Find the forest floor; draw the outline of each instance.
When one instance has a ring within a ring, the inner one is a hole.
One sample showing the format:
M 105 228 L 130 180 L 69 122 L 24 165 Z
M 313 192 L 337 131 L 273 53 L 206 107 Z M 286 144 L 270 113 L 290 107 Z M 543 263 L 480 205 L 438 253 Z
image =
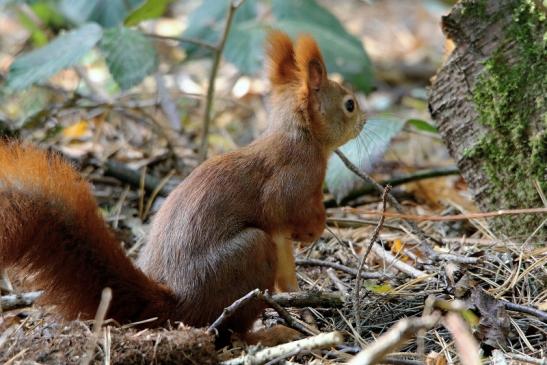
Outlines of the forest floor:
M 12 277 L 13 293 L 6 292 L 10 283 L 3 282 L 2 313 L 0 320 L 0 362 L 57 364 L 89 362 L 120 364 L 204 364 L 240 358 L 232 363 L 304 364 L 347 363 L 365 348 L 372 355 L 389 354 L 382 362 L 392 364 L 476 364 L 480 362 L 547 364 L 547 246 L 535 239 L 536 231 L 522 237 L 498 236 L 488 228 L 489 217 L 479 214 L 461 177 L 454 175 L 415 181 L 394 187 L 391 193 L 402 204 L 403 216 L 388 201 L 385 220 L 380 219 L 384 204 L 379 191 L 368 192 L 340 206 L 327 194 L 328 226 L 321 238 L 309 246 L 296 246 L 297 271 L 300 288 L 306 295 L 298 304 L 275 295 L 273 300 L 285 310 L 267 308 L 256 327 L 260 329 L 283 323 L 296 329 L 304 339 L 335 331 L 342 333 L 318 340 L 327 343 L 303 351 L 293 344 L 266 356 L 262 350 L 273 346 L 249 346 L 236 339 L 227 347 L 215 348 L 213 335 L 205 329 L 190 328 L 176 323 L 170 329 L 140 330 L 106 321 L 98 332 L 91 321 L 62 322 L 51 313 L 55 310 L 35 304 L 33 292 L 28 302 L 9 295 L 32 289 L 32 278 Z M 194 62 L 178 72 L 185 92 L 171 95 L 179 99 L 186 130 L 173 134 L 158 97 L 146 87 L 106 102 L 69 92 L 81 81 L 75 71 L 65 71 L 44 90 L 36 89 L 4 101 L 0 114 L 21 116 L 27 104 L 43 103 L 46 123 L 13 128 L 23 139 L 56 150 L 71 160 L 91 183 L 104 216 L 122 240 L 129 256 L 135 258 L 145 241 L 151 218 L 167 195 L 198 163 L 197 150 L 208 62 Z M 361 36 L 376 67 L 378 88 L 365 99 L 369 115 L 387 115 L 399 118 L 429 120 L 426 100 L 428 80 L 442 62 L 445 43 L 438 25 L 440 10 L 420 1 L 351 2 L 353 9 L 334 1 L 323 1 L 352 32 Z M 266 125 L 264 80 L 239 75 L 230 65 L 223 65 L 219 74 L 210 152 L 216 155 L 252 140 Z M 427 169 L 447 168 L 454 164 L 437 134 L 405 127 L 392 143 L 382 161 L 370 161 L 376 166 L 373 175 L 377 182 Z M 20 29 L 12 23 L 13 45 Z M 5 54 L 12 52 L 9 42 L 3 45 Z M 7 61 L 0 56 L 0 70 Z

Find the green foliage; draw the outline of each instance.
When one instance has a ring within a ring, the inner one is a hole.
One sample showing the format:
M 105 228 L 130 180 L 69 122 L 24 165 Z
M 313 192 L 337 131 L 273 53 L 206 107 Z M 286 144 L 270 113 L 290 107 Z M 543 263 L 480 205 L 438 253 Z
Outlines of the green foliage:
M 301 33 L 309 33 L 313 35 L 320 47 L 329 71 L 339 73 L 347 80 L 360 90 L 369 91 L 372 85 L 372 69 L 370 61 L 363 48 L 361 41 L 347 32 L 337 18 L 327 10 L 319 5 L 313 0 L 296 0 L 290 1 L 272 0 L 272 10 L 276 20 L 273 26 L 287 32 L 294 38 Z
M 368 172 L 372 170 L 374 166 L 383 156 L 390 144 L 392 138 L 399 133 L 406 122 L 396 119 L 392 119 L 384 118 L 382 119 L 372 119 L 368 120 L 358 138 L 352 140 L 340 148 L 340 149 L 352 163 L 362 170 Z M 328 168 L 326 176 L 326 182 L 328 190 L 332 193 L 338 202 L 355 190 L 359 188 L 364 184 L 363 180 L 347 169 L 341 160 L 334 154 L 328 162 Z
M 18 57 L 10 68 L 8 76 L 8 86 L 14 89 L 23 89 L 37 82 L 43 82 L 62 69 L 74 65 L 101 40 L 101 48 L 112 76 L 123 90 L 138 84 L 148 75 L 156 70 L 158 64 L 156 51 L 150 39 L 139 31 L 123 27 L 122 23 L 126 17 L 133 25 L 144 19 L 162 15 L 170 0 L 150 1 L 135 9 L 137 5 L 141 4 L 143 0 L 46 0 L 44 1 L 21 1 L 29 4 L 34 13 L 44 24 L 54 28 L 71 24 L 84 24 L 79 27 L 57 37 L 44 47 L 36 49 Z M 30 32 L 34 45 L 44 45 L 47 41 L 46 33 L 25 14 L 19 11 L 21 22 Z M 134 12 L 128 14 L 134 8 Z
M 44 47 L 36 49 L 17 58 L 11 66 L 9 70 L 7 81 L 10 88 L 15 89 L 23 89 L 37 82 L 45 80 L 54 75 L 62 69 L 72 65 L 79 61 L 85 53 L 95 46 L 102 36 L 102 29 L 96 24 L 90 23 L 61 35 Z
M 18 19 L 21 25 L 22 25 L 30 32 L 33 45 L 39 47 L 45 45 L 48 41 L 47 35 L 40 28 L 28 15 L 21 11 L 17 12 Z
M 436 133 L 438 132 L 436 127 L 429 123 L 423 120 L 417 119 L 411 119 L 407 120 L 407 123 L 415 128 L 420 131 L 432 133 Z
M 61 0 L 59 4 L 59 10 L 65 17 L 75 24 L 81 24 L 87 22 L 95 22 L 106 28 L 115 27 L 122 24 L 127 14 L 142 2 L 142 0 Z
M 147 0 L 141 5 L 135 9 L 125 18 L 124 23 L 125 26 L 133 26 L 137 25 L 142 21 L 156 18 L 160 17 L 165 12 L 166 8 L 173 0 Z
M 302 33 L 311 33 L 319 44 L 330 72 L 337 72 L 359 89 L 366 91 L 370 91 L 372 80 L 372 69 L 370 61 L 359 39 L 349 34 L 335 16 L 312 0 L 296 0 L 292 1 L 272 0 L 271 5 L 274 21 L 269 22 L 256 16 L 258 0 L 246 0 L 236 14 L 227 42 L 225 52 L 225 58 L 236 66 L 242 73 L 251 74 L 259 72 L 263 66 L 263 42 L 268 29 L 275 28 L 285 31 L 294 37 Z M 224 20 L 229 4 L 229 0 L 206 0 L 189 16 L 189 26 L 182 36 L 205 41 L 215 46 L 224 27 Z M 189 58 L 197 58 L 210 55 L 210 51 L 191 44 L 182 44 Z
M 57 11 L 53 0 L 48 0 L 44 1 L 37 1 L 28 5 L 38 20 L 40 20 L 40 24 L 38 24 L 26 13 L 18 9 L 16 13 L 19 21 L 31 34 L 32 44 L 36 47 L 40 47 L 44 45 L 48 42 L 48 37 L 45 30 L 43 28 L 46 26 L 51 29 L 60 29 L 65 23 L 63 16 Z
M 193 12 L 189 15 L 188 26 L 182 36 L 185 37 L 202 41 L 212 45 L 216 45 L 224 28 L 229 5 L 229 0 L 204 0 L 200 6 Z M 238 9 L 232 22 L 231 32 L 228 37 L 225 49 L 225 56 L 229 61 L 231 58 L 228 53 L 234 41 L 242 44 L 248 40 L 250 35 L 241 33 L 241 31 L 249 30 L 249 25 L 255 25 L 257 15 L 256 10 L 257 0 L 249 0 L 242 3 Z M 207 57 L 211 55 L 211 51 L 207 49 L 191 43 L 183 43 L 182 46 L 189 58 L 194 58 Z M 244 54 L 249 57 L 253 58 L 251 47 Z M 260 26 L 253 31 L 258 31 L 264 33 Z M 257 51 L 263 51 L 260 47 Z
M 11 4 L 27 3 L 43 24 L 50 27 L 54 33 L 62 28 L 81 27 L 56 37 L 45 47 L 36 49 L 18 57 L 9 71 L 9 87 L 21 89 L 37 82 L 43 82 L 63 68 L 73 66 L 103 37 L 100 49 L 105 57 L 111 74 L 122 90 L 136 85 L 157 68 L 157 55 L 152 43 L 140 30 L 132 30 L 126 27 L 137 25 L 142 21 L 158 17 L 164 13 L 171 0 L 18 0 Z M 238 67 L 242 73 L 253 74 L 263 69 L 263 43 L 267 30 L 273 27 L 286 31 L 293 37 L 305 32 L 313 34 L 321 47 L 329 72 L 338 72 L 359 89 L 370 90 L 372 77 L 370 62 L 359 40 L 348 33 L 337 19 L 328 11 L 312 0 L 281 1 L 273 0 L 271 6 L 274 21 L 270 22 L 258 17 L 257 10 L 259 0 L 247 0 L 237 9 L 224 51 L 224 58 Z M 189 17 L 189 24 L 183 36 L 216 46 L 224 27 L 230 0 L 205 0 Z M 37 47 L 47 43 L 49 32 L 44 32 L 43 25 L 39 26 L 27 15 L 20 13 L 20 21 L 31 32 L 33 42 Z M 210 48 L 184 42 L 183 46 L 189 59 L 211 56 Z M 91 32 L 85 39 L 77 38 L 82 32 Z
M 105 58 L 109 69 L 114 79 L 123 90 L 127 89 L 138 84 L 148 75 L 155 71 L 158 65 L 156 51 L 150 39 L 138 31 L 121 26 L 114 28 L 105 30 L 100 46 Z

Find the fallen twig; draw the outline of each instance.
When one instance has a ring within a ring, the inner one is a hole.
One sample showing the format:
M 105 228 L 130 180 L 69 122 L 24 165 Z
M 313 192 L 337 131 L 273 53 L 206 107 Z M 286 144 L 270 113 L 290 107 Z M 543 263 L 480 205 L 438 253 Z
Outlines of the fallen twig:
M 372 245 L 372 250 L 378 258 L 385 262 L 387 266 L 392 266 L 404 273 L 410 276 L 417 278 L 421 276 L 427 275 L 426 273 L 411 266 L 401 261 L 395 257 L 389 252 L 383 249 L 384 248 L 376 243 Z
M 335 285 L 339 292 L 340 292 L 345 296 L 349 295 L 348 294 L 347 290 L 347 286 L 337 276 L 335 270 L 332 268 L 328 268 L 326 271 L 327 275 L 334 285 Z
M 332 293 L 321 291 L 299 291 L 301 292 L 281 293 L 276 293 L 271 296 L 274 301 L 278 304 L 285 307 L 295 307 L 299 308 L 306 307 L 339 308 L 343 306 L 345 301 L 344 297 L 338 293 Z
M 126 183 L 135 188 L 139 188 L 141 183 L 141 179 L 142 174 L 138 171 L 130 168 L 126 165 L 112 160 L 104 161 L 105 170 L 104 175 L 113 177 L 120 180 L 125 183 Z M 148 174 L 145 174 L 143 187 L 146 192 L 151 193 L 155 191 L 160 187 L 160 189 L 157 193 L 162 196 L 167 196 L 171 190 L 168 186 L 162 184 L 161 180 Z M 95 165 L 100 165 L 100 163 L 96 161 Z
M 238 365 L 242 364 L 249 365 L 256 365 L 263 364 L 274 359 L 282 357 L 288 354 L 296 355 L 302 351 L 335 346 L 343 342 L 343 337 L 340 333 L 335 331 L 336 332 L 322 333 L 315 336 L 269 348 L 262 350 L 229 360 L 221 362 L 222 365 Z
M 327 225 L 332 224 L 337 227 L 344 228 L 352 228 L 361 227 L 365 225 L 371 225 L 376 226 L 378 222 L 374 220 L 366 220 L 351 218 L 329 217 L 327 219 Z M 391 225 L 384 222 L 384 227 L 399 231 L 405 232 L 400 226 L 396 225 Z M 328 225 L 326 229 L 329 229 Z
M 435 326 L 441 317 L 440 313 L 436 312 L 428 316 L 417 318 L 404 318 L 399 321 L 385 333 L 379 337 L 371 344 L 364 349 L 349 362 L 349 365 L 365 365 L 374 364 L 380 361 L 384 356 L 400 347 L 402 345 L 418 331 L 422 329 L 430 329 Z
M 372 215 L 377 216 L 381 215 L 390 218 L 395 218 L 412 221 L 451 221 L 475 219 L 496 217 L 508 215 L 535 214 L 547 214 L 547 208 L 538 208 L 516 209 L 500 210 L 493 212 L 474 213 L 442 216 L 438 215 L 420 215 L 404 214 L 392 212 L 384 212 L 368 210 L 364 210 L 357 208 L 346 208 L 346 210 L 363 215 Z
M 31 292 L 17 294 L 13 294 L 2 296 L 0 299 L 0 307 L 1 311 L 11 310 L 23 307 L 31 306 L 35 301 L 42 293 L 42 291 L 35 291 Z
M 442 260 L 451 261 L 463 264 L 474 264 L 478 263 L 483 259 L 480 257 L 474 257 L 464 256 L 452 254 L 438 254 L 438 259 Z
M 273 300 L 267 290 L 262 294 L 258 296 L 265 301 L 269 305 L 280 315 L 288 326 L 302 333 L 309 335 L 316 335 L 320 332 L 312 328 L 301 323 L 293 318 L 288 311 L 279 304 L 274 300 Z
M 547 323 L 547 313 L 538 309 L 532 307 L 514 303 L 506 301 L 504 301 L 505 308 L 508 310 L 524 313 L 532 315 L 538 318 L 542 321 L 546 323 Z
M 357 333 L 361 333 L 361 324 L 359 312 L 360 306 L 361 273 L 365 262 L 382 228 L 385 218 L 384 216 L 381 216 L 377 225 L 370 239 L 368 247 L 366 252 L 362 257 L 357 271 L 355 288 L 354 299 L 354 312 L 355 324 Z M 382 196 L 382 211 L 386 211 L 386 205 L 387 193 L 388 195 L 391 188 L 388 184 L 384 189 Z
M 304 266 L 316 266 L 329 267 L 349 274 L 354 276 L 358 276 L 358 270 L 341 264 L 315 259 L 296 259 L 295 262 L 297 265 Z M 394 277 L 390 273 L 369 272 L 361 272 L 361 277 L 364 279 L 389 279 Z
M 481 359 L 479 355 L 479 346 L 472 334 L 459 314 L 451 312 L 446 315 L 443 322 L 444 326 L 448 329 L 451 334 L 455 344 L 462 365 L 481 365 Z
M 535 358 L 530 356 L 518 354 L 508 353 L 510 354 L 506 354 L 512 359 L 521 362 L 523 362 L 536 365 L 547 365 L 547 357 L 543 357 L 542 359 Z
M 91 337 L 90 337 L 86 347 L 86 351 L 82 358 L 80 365 L 88 365 L 93 358 L 93 354 L 98 341 L 100 332 L 109 306 L 112 298 L 112 290 L 107 287 L 102 290 L 101 299 L 95 317 L 93 325 L 93 332 Z
M 261 293 L 259 289 L 255 289 L 237 300 L 229 306 L 225 308 L 219 317 L 208 327 L 207 332 L 212 333 L 216 333 L 219 327 L 239 309 L 253 299 L 257 298 Z

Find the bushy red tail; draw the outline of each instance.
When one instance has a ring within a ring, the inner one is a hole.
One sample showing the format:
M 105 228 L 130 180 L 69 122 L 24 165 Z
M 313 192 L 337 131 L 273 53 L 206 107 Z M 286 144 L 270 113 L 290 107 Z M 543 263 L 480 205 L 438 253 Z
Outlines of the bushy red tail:
M 92 318 L 98 306 L 103 288 L 110 287 L 114 293 L 107 316 L 121 322 L 137 321 L 159 316 L 156 325 L 168 319 L 176 319 L 177 298 L 169 289 L 151 280 L 131 262 L 103 220 L 88 185 L 73 168 L 56 155 L 16 143 L 0 142 L 0 267 L 14 266 L 35 275 L 38 285 L 44 289 L 43 302 L 57 305 L 61 314 L 67 318 Z

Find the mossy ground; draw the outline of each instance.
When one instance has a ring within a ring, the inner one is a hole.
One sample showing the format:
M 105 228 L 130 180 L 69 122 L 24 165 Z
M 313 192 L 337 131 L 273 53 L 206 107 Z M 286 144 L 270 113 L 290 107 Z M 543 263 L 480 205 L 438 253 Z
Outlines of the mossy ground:
M 492 198 L 488 203 L 490 209 L 539 207 L 543 205 L 537 190 L 534 185 L 534 180 L 539 182 L 542 191 L 547 192 L 547 117 L 546 106 L 547 64 L 545 14 L 541 9 L 537 9 L 534 1 L 513 1 L 513 15 L 511 24 L 507 29 L 504 40 L 499 47 L 486 62 L 483 74 L 479 78 L 473 91 L 473 97 L 480 123 L 489 129 L 475 147 L 468 151 L 467 157 L 480 160 L 490 182 L 488 196 Z M 516 219 L 514 217 L 495 220 L 494 227 L 511 236 L 530 234 L 541 222 L 545 217 L 532 215 Z M 509 47 L 516 47 L 509 51 Z M 547 233 L 542 233 L 544 238 Z

